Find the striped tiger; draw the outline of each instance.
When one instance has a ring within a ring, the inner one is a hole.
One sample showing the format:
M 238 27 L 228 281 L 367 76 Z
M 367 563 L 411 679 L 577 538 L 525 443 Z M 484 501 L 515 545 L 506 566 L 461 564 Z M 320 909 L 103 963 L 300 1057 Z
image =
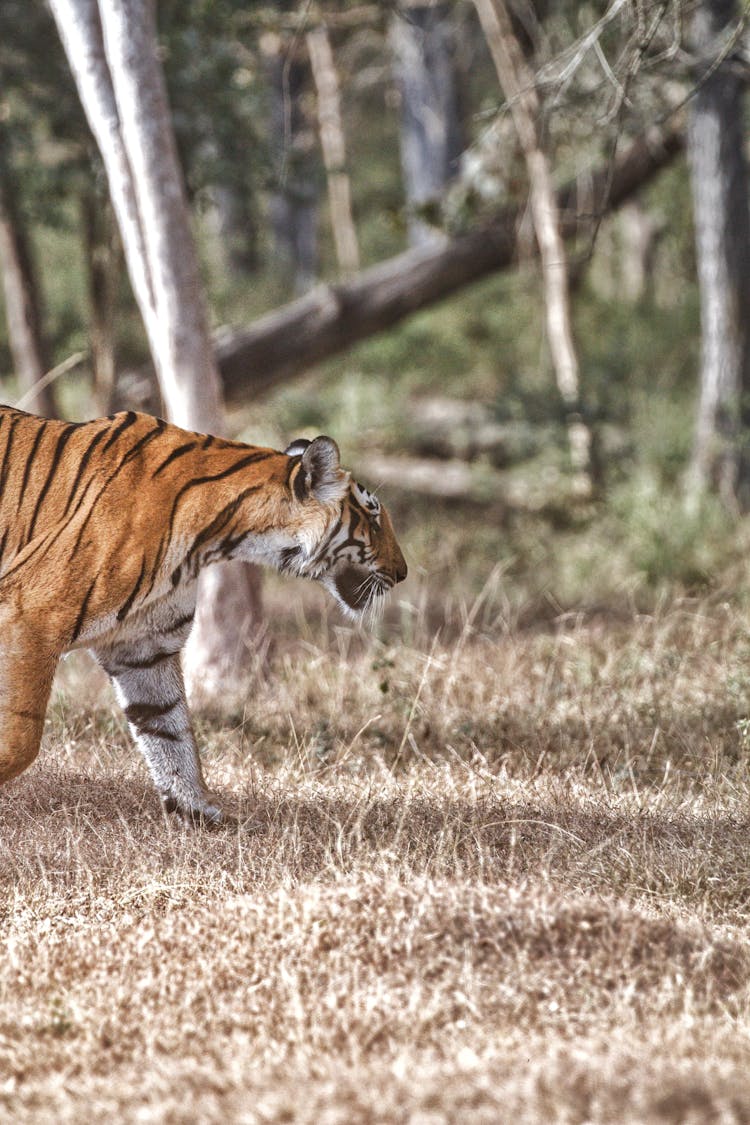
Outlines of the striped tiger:
M 129 412 L 79 424 L 44 419 L 0 405 L 0 784 L 23 772 L 38 753 L 57 658 L 70 649 L 88 647 L 111 678 L 134 739 L 146 761 L 165 809 L 189 823 L 220 824 L 225 817 L 207 792 L 188 711 L 179 654 L 192 626 L 200 568 L 229 558 L 262 564 L 323 583 L 347 614 L 358 618 L 408 573 L 386 509 L 340 466 L 338 445 L 329 437 L 295 441 L 283 452 L 186 431 L 153 416 Z

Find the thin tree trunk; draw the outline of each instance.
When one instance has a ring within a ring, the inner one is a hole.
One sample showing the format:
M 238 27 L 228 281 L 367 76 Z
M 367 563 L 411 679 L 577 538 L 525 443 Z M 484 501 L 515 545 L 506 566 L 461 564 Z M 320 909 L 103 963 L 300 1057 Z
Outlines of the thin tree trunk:
M 579 366 L 573 340 L 570 311 L 567 262 L 560 230 L 560 220 L 548 161 L 542 144 L 538 125 L 540 110 L 533 72 L 526 62 L 515 35 L 504 0 L 475 0 L 475 4 L 525 159 L 529 181 L 531 211 L 542 264 L 549 345 L 558 386 L 568 417 L 568 428 L 572 465 L 579 476 L 582 492 L 591 490 L 592 440 L 590 431 L 581 415 Z
M 700 393 L 692 463 L 688 484 L 693 501 L 704 491 L 714 488 L 726 503 L 746 510 L 750 504 L 750 459 L 748 451 L 750 416 L 750 211 L 748 205 L 749 178 L 744 152 L 744 80 L 727 65 L 721 65 L 701 84 L 692 103 L 688 133 L 688 149 L 693 200 L 702 328 Z M 720 52 L 724 37 L 737 14 L 734 0 L 703 0 L 693 20 L 693 41 L 704 70 L 710 69 Z
M 339 83 L 329 36 L 325 25 L 321 24 L 307 35 L 308 52 L 317 93 L 319 128 L 327 180 L 332 229 L 339 269 L 344 275 L 356 272 L 360 264 L 358 240 L 352 214 L 350 181 L 346 168 L 346 148 L 341 113 Z
M 61 0 L 49 0 L 78 88 L 81 99 L 104 162 L 132 285 L 142 315 L 168 415 L 176 423 L 190 429 L 221 434 L 226 429 L 219 377 L 211 344 L 197 260 L 160 63 L 157 57 L 154 5 L 148 0 Z M 205 606 L 202 593 L 185 660 L 186 680 L 191 691 L 208 697 L 221 695 L 237 674 L 236 659 L 247 631 L 246 621 L 259 621 L 259 577 L 248 580 L 240 563 L 225 564 L 208 588 L 213 602 L 231 601 L 234 613 L 225 615 L 217 605 Z M 231 621 L 237 634 L 233 637 L 217 633 L 216 621 Z
M 259 264 L 258 239 L 258 221 L 250 188 L 244 189 L 233 183 L 222 183 L 215 186 L 212 192 L 217 232 L 220 243 L 220 259 L 223 270 L 236 278 L 245 278 L 257 271 Z
M 120 131 L 127 152 L 146 252 L 156 314 L 151 342 L 156 355 L 157 369 L 169 417 L 176 424 L 211 432 L 223 432 L 225 423 L 220 384 L 211 345 L 202 286 L 161 66 L 156 56 L 156 31 L 151 0 L 100 0 L 100 10 L 106 55 L 119 117 Z
M 52 386 L 39 385 L 49 366 L 48 357 L 42 330 L 41 301 L 28 238 L 19 214 L 14 195 L 14 187 L 3 158 L 0 154 L 0 260 L 9 344 L 20 388 L 27 409 L 52 418 L 56 412 Z
M 309 371 L 312 366 L 436 303 L 493 272 L 509 268 L 517 262 L 517 233 L 526 209 L 512 206 L 503 210 L 492 223 L 467 234 L 451 238 L 443 245 L 411 250 L 373 266 L 344 283 L 318 286 L 313 292 L 254 321 L 248 328 L 222 329 L 217 335 L 216 346 L 225 392 L 230 399 L 245 399 Z M 684 138 L 678 130 L 652 130 L 632 143 L 610 166 L 603 166 L 587 174 L 587 213 L 579 216 L 577 209 L 578 188 L 574 180 L 556 196 L 563 238 L 583 233 L 595 222 L 599 213 L 611 213 L 630 199 L 684 149 Z
M 621 295 L 634 304 L 643 299 L 645 294 L 649 293 L 655 256 L 661 232 L 660 223 L 637 201 L 622 209 L 620 228 L 620 254 L 621 258 L 620 275 L 622 284 Z
M 124 142 L 108 61 L 105 54 L 101 23 L 97 0 L 48 0 L 77 86 L 84 111 L 104 162 L 110 195 L 120 229 L 130 280 L 150 345 L 158 336 L 155 296 L 148 268 L 148 258 L 129 159 Z M 158 359 L 155 353 L 153 357 L 158 369 Z
M 389 28 L 389 38 L 394 58 L 394 69 L 401 100 L 401 121 L 400 136 L 401 160 L 408 214 L 409 244 L 414 247 L 425 246 L 445 240 L 442 232 L 424 219 L 424 212 L 438 207 L 446 186 L 456 174 L 463 143 L 456 77 L 449 32 L 450 5 L 426 0 L 411 0 L 393 14 Z
M 271 199 L 270 213 L 275 255 L 282 277 L 297 295 L 308 291 L 316 281 L 319 266 L 317 234 L 319 189 L 316 162 L 317 142 L 315 130 L 306 110 L 303 97 L 308 76 L 306 64 L 293 43 L 270 34 L 261 42 L 267 58 L 271 103 L 270 117 L 271 131 L 270 143 L 275 165 L 276 187 Z
M 83 238 L 87 270 L 89 313 L 89 330 L 93 376 L 94 399 L 98 413 L 106 415 L 113 409 L 115 385 L 115 362 L 114 317 L 118 275 L 121 262 L 120 249 L 114 229 L 111 207 L 91 190 L 82 192 L 80 203 Z

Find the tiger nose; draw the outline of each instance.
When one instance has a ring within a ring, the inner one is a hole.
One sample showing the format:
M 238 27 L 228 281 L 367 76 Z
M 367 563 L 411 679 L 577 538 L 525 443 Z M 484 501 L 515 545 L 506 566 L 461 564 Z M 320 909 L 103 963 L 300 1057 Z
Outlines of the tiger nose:
M 395 565 L 394 570 L 394 578 L 396 584 L 402 581 L 407 577 L 408 571 L 407 565 L 403 556 L 400 556 Z

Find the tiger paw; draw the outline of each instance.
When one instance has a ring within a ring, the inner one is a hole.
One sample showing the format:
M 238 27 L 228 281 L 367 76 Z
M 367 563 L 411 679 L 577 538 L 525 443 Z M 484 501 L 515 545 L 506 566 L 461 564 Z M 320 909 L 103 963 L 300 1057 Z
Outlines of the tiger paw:
M 206 803 L 198 807 L 183 806 L 175 797 L 169 795 L 161 795 L 162 807 L 165 813 L 176 815 L 184 826 L 193 829 L 211 829 L 229 827 L 234 823 L 233 819 L 224 813 L 216 806 Z

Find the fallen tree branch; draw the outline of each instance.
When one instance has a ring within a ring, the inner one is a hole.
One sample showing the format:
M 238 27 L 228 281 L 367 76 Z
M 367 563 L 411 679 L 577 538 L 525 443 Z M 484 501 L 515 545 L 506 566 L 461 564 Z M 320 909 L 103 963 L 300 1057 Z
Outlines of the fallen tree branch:
M 371 267 L 347 282 L 322 285 L 303 297 L 257 319 L 247 328 L 223 328 L 215 335 L 216 353 L 227 399 L 231 400 L 256 395 L 309 370 L 313 365 L 435 303 L 491 273 L 510 267 L 516 260 L 517 233 L 525 208 L 515 206 L 504 209 L 494 222 L 472 232 L 452 238 L 443 245 L 409 251 Z M 654 129 L 635 140 L 611 167 L 605 166 L 585 176 L 585 190 L 575 180 L 557 193 L 563 238 L 590 232 L 601 214 L 615 211 L 685 148 L 681 131 Z M 579 197 L 587 199 L 587 213 L 581 213 L 576 202 Z

